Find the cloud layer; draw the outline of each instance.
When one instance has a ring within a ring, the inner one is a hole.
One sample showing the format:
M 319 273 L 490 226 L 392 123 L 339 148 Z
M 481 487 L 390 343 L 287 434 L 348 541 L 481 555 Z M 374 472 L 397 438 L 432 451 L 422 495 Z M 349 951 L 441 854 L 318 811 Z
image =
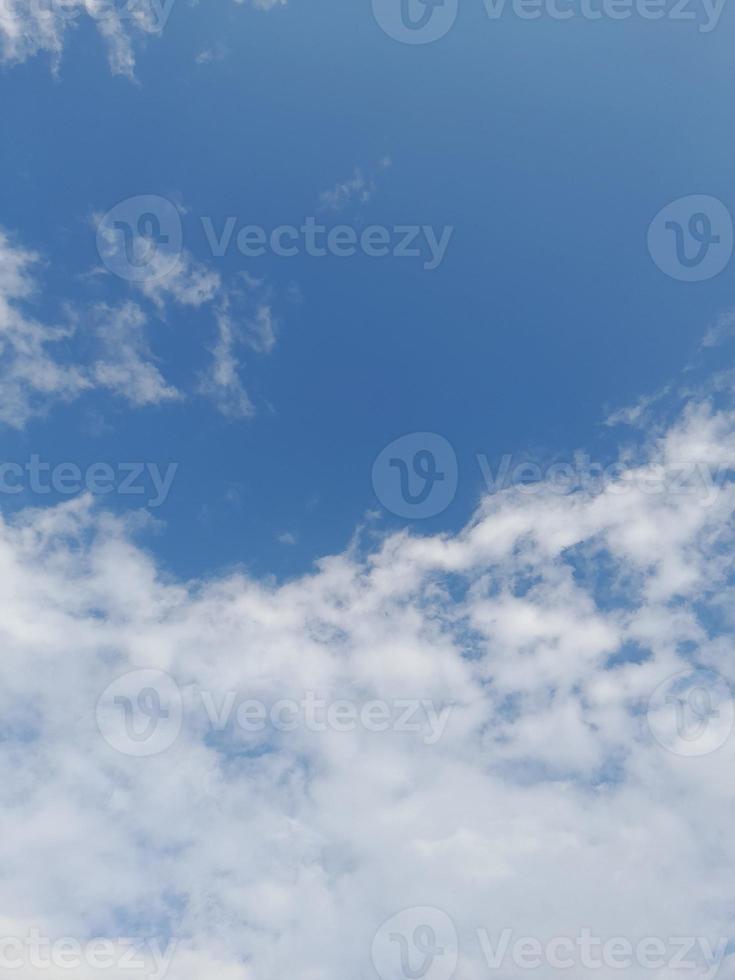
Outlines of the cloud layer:
M 735 411 L 703 396 L 690 399 L 667 430 L 652 436 L 647 459 L 633 485 L 565 495 L 509 490 L 486 499 L 461 533 L 427 537 L 401 532 L 376 541 L 359 535 L 348 552 L 322 560 L 310 575 L 279 585 L 238 575 L 186 583 L 171 581 L 135 541 L 136 527 L 96 510 L 88 500 L 32 512 L 0 526 L 1 718 L 0 904 L 14 913 L 3 934 L 25 934 L 30 922 L 50 936 L 135 936 L 178 941 L 170 976 L 239 980 L 297 975 L 322 980 L 377 976 L 370 953 L 375 933 L 387 918 L 405 908 L 427 906 L 445 911 L 459 931 L 459 980 L 492 976 L 475 937 L 477 929 L 545 938 L 577 935 L 583 927 L 605 937 L 730 937 L 733 927 L 731 832 L 735 737 L 705 755 L 690 757 L 660 745 L 645 722 L 648 700 L 659 685 L 695 662 L 735 685 L 732 651 L 733 487 L 726 477 L 735 466 Z M 252 730 L 234 722 L 226 707 L 246 697 L 268 706 L 311 693 L 328 703 L 420 701 L 451 712 L 438 739 L 423 724 L 417 731 L 267 726 Z M 137 691 L 139 669 L 166 672 L 180 699 L 178 717 L 169 690 L 157 691 L 175 737 L 149 757 L 119 750 L 97 711 L 98 699 L 116 680 L 108 721 L 120 705 L 150 709 L 155 690 Z M 647 493 L 645 475 L 703 463 L 722 475 L 720 492 L 706 506 L 697 492 Z M 626 975 L 665 978 L 697 975 L 696 971 L 632 969 Z

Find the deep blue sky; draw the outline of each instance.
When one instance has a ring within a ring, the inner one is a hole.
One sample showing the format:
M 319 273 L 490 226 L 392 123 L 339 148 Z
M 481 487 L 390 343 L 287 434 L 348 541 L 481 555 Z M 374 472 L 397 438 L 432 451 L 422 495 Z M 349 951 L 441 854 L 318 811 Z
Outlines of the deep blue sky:
M 611 433 L 600 426 L 607 412 L 663 385 L 689 361 L 707 324 L 732 303 L 731 269 L 702 284 L 676 282 L 659 272 L 645 249 L 648 223 L 665 203 L 687 194 L 711 194 L 735 210 L 732 108 L 735 83 L 732 11 L 726 10 L 716 31 L 701 34 L 693 22 L 489 21 L 480 0 L 463 0 L 455 29 L 433 45 L 411 47 L 394 42 L 377 27 L 368 4 L 310 0 L 263 13 L 218 0 L 191 7 L 180 0 L 162 34 L 137 51 L 137 84 L 110 74 L 92 26 L 83 24 L 69 41 L 57 79 L 42 56 L 3 72 L 3 172 L 2 224 L 46 259 L 39 313 L 47 319 L 60 315 L 61 303 L 129 296 L 126 285 L 79 277 L 99 263 L 89 217 L 134 194 L 162 194 L 183 204 L 186 246 L 226 277 L 242 269 L 271 283 L 281 327 L 273 354 L 248 356 L 245 383 L 259 412 L 251 420 L 227 421 L 205 400 L 136 411 L 91 395 L 30 423 L 25 432 L 2 431 L 3 457 L 24 460 L 32 451 L 51 461 L 151 460 L 181 464 L 169 501 L 155 514 L 166 523 L 152 545 L 171 569 L 188 577 L 242 561 L 258 573 L 294 574 L 319 556 L 342 548 L 366 512 L 380 507 L 371 487 L 371 465 L 383 446 L 409 431 L 441 432 L 456 448 L 462 478 L 452 507 L 421 529 L 454 528 L 467 521 L 482 485 L 474 454 L 609 452 Z M 315 214 L 320 192 L 390 156 L 370 202 L 333 217 L 333 223 L 454 225 L 454 236 L 442 267 L 426 272 L 417 260 L 309 258 L 211 258 L 198 218 L 202 215 L 273 227 Z M 173 381 L 191 371 L 213 329 L 210 311 L 173 310 L 150 331 L 152 346 Z M 223 59 L 198 66 L 196 53 L 219 43 L 227 46 Z M 91 436 L 90 419 L 102 415 L 108 428 Z M 284 531 L 299 538 L 292 547 L 275 540 Z M 301 302 L 287 299 L 291 283 L 298 284 Z

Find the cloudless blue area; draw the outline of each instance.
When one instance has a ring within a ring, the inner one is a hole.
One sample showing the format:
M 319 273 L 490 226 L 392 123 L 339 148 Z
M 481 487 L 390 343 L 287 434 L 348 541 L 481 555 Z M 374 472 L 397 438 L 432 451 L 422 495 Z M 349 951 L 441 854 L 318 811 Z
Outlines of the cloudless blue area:
M 711 194 L 735 212 L 733 11 L 726 9 L 716 30 L 703 35 L 692 22 L 489 20 L 480 0 L 461 0 L 456 28 L 437 43 L 412 48 L 389 39 L 375 24 L 368 1 L 296 0 L 269 13 L 218 0 L 192 7 L 179 0 L 163 33 L 137 51 L 138 85 L 109 74 L 104 46 L 90 25 L 81 26 L 68 43 L 58 81 L 42 57 L 3 73 L 3 199 L 1 223 L 45 258 L 39 313 L 60 319 L 62 303 L 136 298 L 124 283 L 80 277 L 99 263 L 90 217 L 135 194 L 163 194 L 185 205 L 185 245 L 228 279 L 243 269 L 274 286 L 279 342 L 271 355 L 248 354 L 244 382 L 258 411 L 252 420 L 227 421 L 203 398 L 141 411 L 97 394 L 57 409 L 22 433 L 0 432 L 3 459 L 24 461 L 32 451 L 51 461 L 176 461 L 181 465 L 170 498 L 155 514 L 166 523 L 151 545 L 177 575 L 205 574 L 241 561 L 256 574 L 296 575 L 318 556 L 342 549 L 367 512 L 380 507 L 371 487 L 371 463 L 386 444 L 409 431 L 436 431 L 453 443 L 460 465 L 459 494 L 444 514 L 416 525 L 418 531 L 459 528 L 468 519 L 483 487 L 475 456 L 527 451 L 609 453 L 615 434 L 601 426 L 605 413 L 669 382 L 690 360 L 706 326 L 732 304 L 733 265 L 712 281 L 690 284 L 666 278 L 647 255 L 646 229 L 659 208 L 683 194 Z M 218 228 L 230 214 L 241 224 L 298 224 L 316 211 L 319 195 L 361 167 L 369 173 L 386 154 L 392 161 L 368 204 L 323 217 L 331 223 L 454 225 L 454 235 L 442 267 L 427 272 L 417 259 L 243 257 L 234 249 L 222 259 L 211 258 L 198 216 L 210 215 Z M 170 308 L 148 331 L 164 377 L 174 383 L 203 367 L 215 333 L 211 311 Z M 222 61 L 196 65 L 196 53 L 221 42 L 228 50 Z M 107 500 L 107 504 L 130 510 L 136 498 Z M 373 527 L 397 527 L 400 521 L 385 515 Z M 284 531 L 298 537 L 291 547 L 275 540 Z M 291 283 L 298 284 L 301 301 L 288 299 Z

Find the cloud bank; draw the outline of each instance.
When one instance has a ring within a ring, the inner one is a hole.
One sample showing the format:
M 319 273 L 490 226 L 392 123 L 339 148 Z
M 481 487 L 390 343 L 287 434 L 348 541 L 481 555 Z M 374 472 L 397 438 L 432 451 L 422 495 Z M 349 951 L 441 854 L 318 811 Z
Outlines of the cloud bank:
M 703 463 L 723 474 L 720 491 L 705 507 L 698 493 L 650 494 L 638 479 L 632 490 L 529 495 L 510 489 L 483 500 L 471 522 L 459 533 L 428 536 L 399 532 L 377 540 L 358 535 L 346 553 L 323 559 L 312 573 L 280 585 L 239 574 L 188 583 L 172 581 L 136 541 L 137 523 L 114 519 L 84 497 L 58 508 L 29 511 L 0 526 L 1 717 L 0 905 L 13 913 L 3 922 L 3 936 L 25 935 L 32 924 L 49 936 L 142 937 L 164 949 L 175 939 L 171 977 L 246 980 L 295 975 L 322 980 L 387 977 L 375 938 L 385 920 L 405 909 L 438 909 L 458 930 L 455 977 L 465 980 L 508 974 L 489 966 L 477 930 L 493 945 L 504 928 L 542 941 L 590 930 L 599 937 L 705 937 L 713 949 L 733 934 L 731 809 L 734 801 L 735 738 L 716 727 L 728 719 L 724 701 L 712 709 L 717 743 L 696 757 L 654 736 L 645 716 L 652 692 L 695 664 L 735 686 L 732 610 L 735 410 L 705 393 L 689 399 L 671 425 L 652 434 L 643 472 Z M 431 704 L 447 720 L 438 736 L 423 714 L 418 727 L 347 725 L 344 707 L 323 728 L 293 720 L 282 703 L 302 704 L 307 695 L 326 704 Z M 709 975 L 702 956 L 689 969 L 632 967 L 625 975 L 663 978 Z M 267 723 L 253 726 L 251 709 L 234 724 L 242 698 L 268 706 Z M 148 754 L 145 723 L 162 727 Z M 621 971 L 603 966 L 594 975 L 612 977 Z M 734 976 L 727 956 L 720 975 Z

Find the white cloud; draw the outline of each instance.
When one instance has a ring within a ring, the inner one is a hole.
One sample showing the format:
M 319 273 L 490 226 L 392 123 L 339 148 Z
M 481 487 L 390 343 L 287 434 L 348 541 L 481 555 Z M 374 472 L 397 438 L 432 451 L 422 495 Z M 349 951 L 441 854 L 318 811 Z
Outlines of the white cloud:
M 130 528 L 84 502 L 28 513 L 0 527 L 0 621 L 3 625 L 0 692 L 1 905 L 52 934 L 179 938 L 171 976 L 195 980 L 216 974 L 237 980 L 297 974 L 321 980 L 376 976 L 369 957 L 373 935 L 389 915 L 411 906 L 438 906 L 451 915 L 461 935 L 457 980 L 495 976 L 483 962 L 474 929 L 539 937 L 577 935 L 584 927 L 603 937 L 731 936 L 735 737 L 710 756 L 686 758 L 665 751 L 646 729 L 644 707 L 657 684 L 694 661 L 714 669 L 735 686 L 732 634 L 717 627 L 716 605 L 731 593 L 735 492 L 728 482 L 708 507 L 696 494 L 649 494 L 640 481 L 625 493 L 527 494 L 510 489 L 485 500 L 468 526 L 455 535 L 391 534 L 371 552 L 360 547 L 321 561 L 313 573 L 282 585 L 235 575 L 186 584 L 173 582 L 131 538 Z M 329 700 L 419 698 L 454 707 L 443 737 L 428 745 L 423 732 L 245 731 L 229 725 L 213 733 L 200 692 L 212 691 L 219 712 L 229 690 L 269 703 L 315 691 Z M 180 686 L 184 709 L 181 734 L 166 751 L 146 759 L 115 752 L 96 729 L 95 706 L 101 691 L 127 671 L 145 667 L 168 671 Z M 689 404 L 664 435 L 651 439 L 650 473 L 694 459 L 715 467 L 735 467 L 735 413 L 701 398 Z M 607 664 L 631 642 L 645 649 L 646 659 Z M 633 969 L 625 975 L 669 980 L 680 972 Z
M 40 257 L 11 242 L 7 234 L 0 230 L 0 421 L 15 428 L 23 428 L 32 417 L 46 414 L 55 403 L 73 401 L 84 393 L 97 389 L 107 389 L 136 405 L 145 405 L 179 397 L 179 393 L 165 382 L 154 362 L 145 334 L 147 319 L 139 305 L 129 302 L 116 307 L 98 303 L 89 310 L 67 307 L 65 326 L 46 326 L 32 317 L 27 311 L 39 288 L 34 274 Z M 95 353 L 81 360 L 73 343 L 80 334 L 85 334 Z
M 47 51 L 57 60 L 63 47 L 64 22 L 47 7 L 31 3 L 27 0 L 4 0 L 0 7 L 0 51 L 4 62 L 14 63 L 23 61 L 41 51 Z
M 225 417 L 235 419 L 252 417 L 255 413 L 255 409 L 244 387 L 240 376 L 241 364 L 236 352 L 239 344 L 237 326 L 225 308 L 216 313 L 217 327 L 217 338 L 211 350 L 212 361 L 202 378 L 199 389 L 200 393 L 210 398 Z
M 224 416 L 232 419 L 247 418 L 255 414 L 255 409 L 242 381 L 243 366 L 239 352 L 244 346 L 260 354 L 270 354 L 276 344 L 278 325 L 272 307 L 272 292 L 263 282 L 247 274 L 241 274 L 238 284 L 232 284 L 223 294 L 216 314 L 217 336 L 211 352 L 213 360 L 201 380 L 200 393 L 210 398 Z
M 354 201 L 360 204 L 365 204 L 370 201 L 376 189 L 376 174 L 392 166 L 390 157 L 384 157 L 379 163 L 374 172 L 365 175 L 361 168 L 356 166 L 351 177 L 338 183 L 332 188 L 321 193 L 319 200 L 319 207 L 324 210 L 335 211 L 342 210 Z
M 146 318 L 141 308 L 130 302 L 117 309 L 102 305 L 97 306 L 91 313 L 96 325 L 96 334 L 102 350 L 101 357 L 92 364 L 91 373 L 97 386 L 109 389 L 135 405 L 142 406 L 180 398 L 181 394 L 166 382 L 153 362 L 153 356 L 145 335 Z
M 285 6 L 288 0 L 235 0 L 236 3 L 241 6 L 248 2 L 257 10 L 269 10 L 279 6 Z
M 156 305 L 159 311 L 163 310 L 168 302 L 173 300 L 177 304 L 183 306 L 199 307 L 214 300 L 222 286 L 219 274 L 196 260 L 185 248 L 173 269 L 156 274 L 156 265 L 159 264 L 162 270 L 169 269 L 170 263 L 165 253 L 161 251 L 157 252 L 149 262 L 151 274 L 147 280 L 136 284 L 143 294 Z
M 228 56 L 228 50 L 227 46 L 221 43 L 216 43 L 210 47 L 201 50 L 195 57 L 195 63 L 201 65 L 210 64 L 223 61 Z
M 105 390 L 139 407 L 186 397 L 166 380 L 149 345 L 150 316 L 139 303 L 128 300 L 116 304 L 66 305 L 64 326 L 46 326 L 27 312 L 38 291 L 36 273 L 41 260 L 35 253 L 25 250 L 0 229 L 0 423 L 21 429 L 34 417 L 46 414 L 55 403 L 72 401 L 87 392 Z M 249 418 L 256 412 L 242 381 L 243 366 L 240 351 L 245 348 L 262 355 L 271 353 L 277 340 L 278 323 L 273 311 L 273 291 L 261 281 L 244 274 L 225 286 L 219 274 L 183 250 L 175 266 L 164 253 L 154 253 L 148 264 L 162 263 L 163 274 L 132 285 L 139 297 L 151 303 L 159 317 L 165 318 L 182 307 L 213 309 L 217 323 L 217 338 L 211 353 L 213 358 L 196 390 L 212 398 L 221 412 L 229 418 Z
M 161 34 L 170 13 L 174 0 L 142 0 L 132 3 L 112 4 L 102 0 L 0 0 L 0 61 L 10 65 L 21 63 L 43 51 L 51 56 L 54 71 L 58 69 L 68 33 L 85 20 L 91 20 L 106 43 L 110 68 L 113 73 L 133 78 L 135 66 L 134 44 L 147 36 Z
M 715 324 L 708 328 L 702 341 L 702 347 L 706 348 L 719 346 L 724 343 L 735 335 L 735 310 L 731 309 L 720 314 Z
M 136 48 L 149 37 L 161 35 L 177 0 L 130 0 L 111 2 L 107 0 L 0 0 L 0 64 L 16 65 L 42 53 L 50 55 L 54 71 L 58 71 L 68 36 L 82 22 L 91 21 L 107 46 L 109 67 L 112 73 L 135 80 Z M 215 44 L 212 48 L 203 50 L 195 59 L 200 64 L 221 60 L 227 52 L 223 44 Z M 253 8 L 266 11 L 285 4 L 286 0 L 251 0 Z
M 617 426 L 622 424 L 636 427 L 645 424 L 651 417 L 650 409 L 660 403 L 661 399 L 670 393 L 671 387 L 667 385 L 653 394 L 642 396 L 632 405 L 617 409 L 608 415 L 605 421 L 605 425 L 611 427 Z
M 15 428 L 22 428 L 33 415 L 44 413 L 51 402 L 72 400 L 91 384 L 79 368 L 53 356 L 74 331 L 70 326 L 45 326 L 25 311 L 37 290 L 33 272 L 39 261 L 38 256 L 11 242 L 9 236 L 0 229 L 0 421 Z

